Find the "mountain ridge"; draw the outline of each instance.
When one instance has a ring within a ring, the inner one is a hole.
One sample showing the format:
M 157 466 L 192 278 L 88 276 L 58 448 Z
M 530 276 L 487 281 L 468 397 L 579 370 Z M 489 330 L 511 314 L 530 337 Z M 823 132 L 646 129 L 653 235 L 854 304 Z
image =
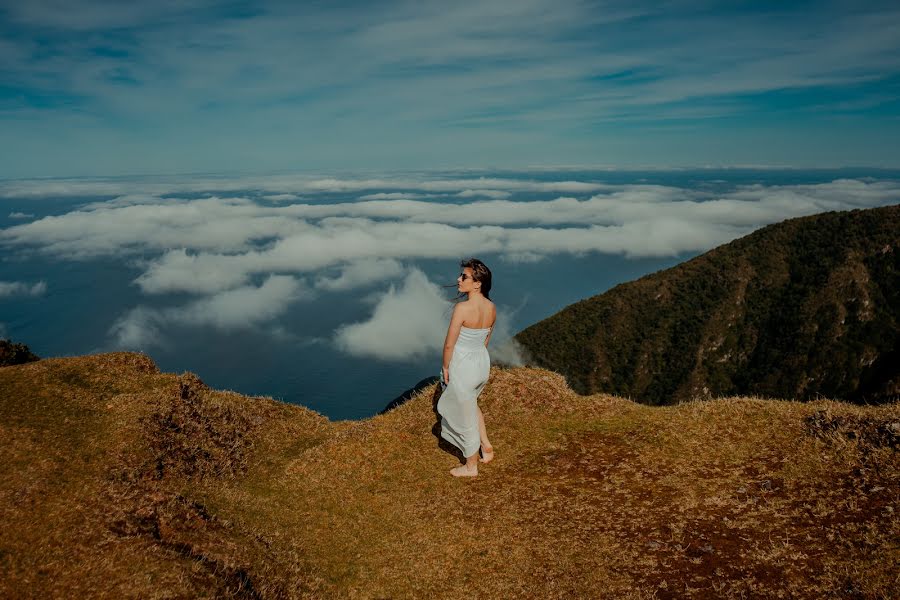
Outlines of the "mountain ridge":
M 650 404 L 674 403 L 698 396 L 745 394 L 786 398 L 837 397 L 859 402 L 894 400 L 900 392 L 900 250 L 900 204 L 883 208 L 825 213 L 788 220 L 761 229 L 666 270 L 651 274 L 575 303 L 513 336 L 528 351 L 535 364 L 561 373 L 578 393 L 604 392 L 625 395 Z

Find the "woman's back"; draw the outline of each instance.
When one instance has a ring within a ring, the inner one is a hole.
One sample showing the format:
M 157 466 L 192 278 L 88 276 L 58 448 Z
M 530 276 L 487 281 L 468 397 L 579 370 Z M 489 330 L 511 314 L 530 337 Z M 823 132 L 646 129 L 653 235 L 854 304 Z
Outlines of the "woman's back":
M 461 303 L 466 308 L 467 312 L 462 324 L 470 329 L 486 329 L 493 326 L 496 319 L 496 309 L 494 304 L 489 300 L 482 298 L 477 302 L 473 299 L 470 299 Z

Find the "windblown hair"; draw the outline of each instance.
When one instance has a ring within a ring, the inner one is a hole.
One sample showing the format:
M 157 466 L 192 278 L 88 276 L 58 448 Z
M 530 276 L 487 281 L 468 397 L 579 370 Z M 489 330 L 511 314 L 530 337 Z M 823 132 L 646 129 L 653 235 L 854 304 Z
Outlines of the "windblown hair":
M 464 268 L 468 267 L 472 269 L 473 273 L 473 280 L 481 283 L 481 293 L 485 298 L 490 299 L 489 294 L 491 287 L 492 275 L 490 270 L 483 262 L 476 258 L 471 258 L 460 263 L 460 267 Z

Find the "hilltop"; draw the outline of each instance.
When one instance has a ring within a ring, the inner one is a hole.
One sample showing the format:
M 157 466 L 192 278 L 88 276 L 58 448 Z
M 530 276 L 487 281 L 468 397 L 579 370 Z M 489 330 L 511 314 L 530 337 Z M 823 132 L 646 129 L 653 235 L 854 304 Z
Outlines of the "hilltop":
M 740 396 L 657 408 L 607 395 L 578 396 L 556 373 L 536 368 L 494 369 L 480 401 L 497 455 L 475 478 L 459 480 L 447 473 L 458 461 L 435 434 L 434 385 L 387 413 L 359 421 L 334 421 L 300 406 L 208 388 L 196 375 L 161 373 L 148 357 L 131 352 L 42 360 L 0 369 L 0 597 L 282 598 L 527 597 L 667 598 L 704 597 L 888 598 L 896 594 L 898 568 L 900 403 L 863 407 L 825 400 L 803 403 Z
M 880 208 L 824 213 L 770 225 L 674 267 L 612 288 L 607 292 L 576 303 L 518 333 L 514 338 L 527 349 L 536 365 L 564 374 L 572 388 L 583 394 L 603 392 L 627 396 L 646 404 L 673 404 L 700 396 L 747 395 L 806 400 L 819 397 L 837 398 L 859 403 L 886 402 L 900 398 L 900 205 Z

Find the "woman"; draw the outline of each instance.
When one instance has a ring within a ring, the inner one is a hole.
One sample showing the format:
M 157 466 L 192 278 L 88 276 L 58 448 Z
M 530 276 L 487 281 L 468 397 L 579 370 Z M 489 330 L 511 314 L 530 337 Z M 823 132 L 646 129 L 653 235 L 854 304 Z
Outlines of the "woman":
M 477 476 L 479 448 L 482 452 L 482 462 L 486 463 L 493 459 L 493 448 L 487 436 L 483 415 L 477 404 L 477 398 L 487 382 L 490 371 L 490 360 L 487 347 L 496 317 L 496 308 L 489 298 L 491 283 L 491 272 L 480 260 L 473 258 L 461 263 L 463 270 L 457 279 L 458 291 L 467 295 L 467 300 L 455 304 L 444 345 L 442 375 L 442 382 L 446 387 L 437 404 L 437 410 L 441 417 L 441 437 L 458 447 L 466 458 L 465 464 L 451 469 L 450 473 L 455 476 Z

